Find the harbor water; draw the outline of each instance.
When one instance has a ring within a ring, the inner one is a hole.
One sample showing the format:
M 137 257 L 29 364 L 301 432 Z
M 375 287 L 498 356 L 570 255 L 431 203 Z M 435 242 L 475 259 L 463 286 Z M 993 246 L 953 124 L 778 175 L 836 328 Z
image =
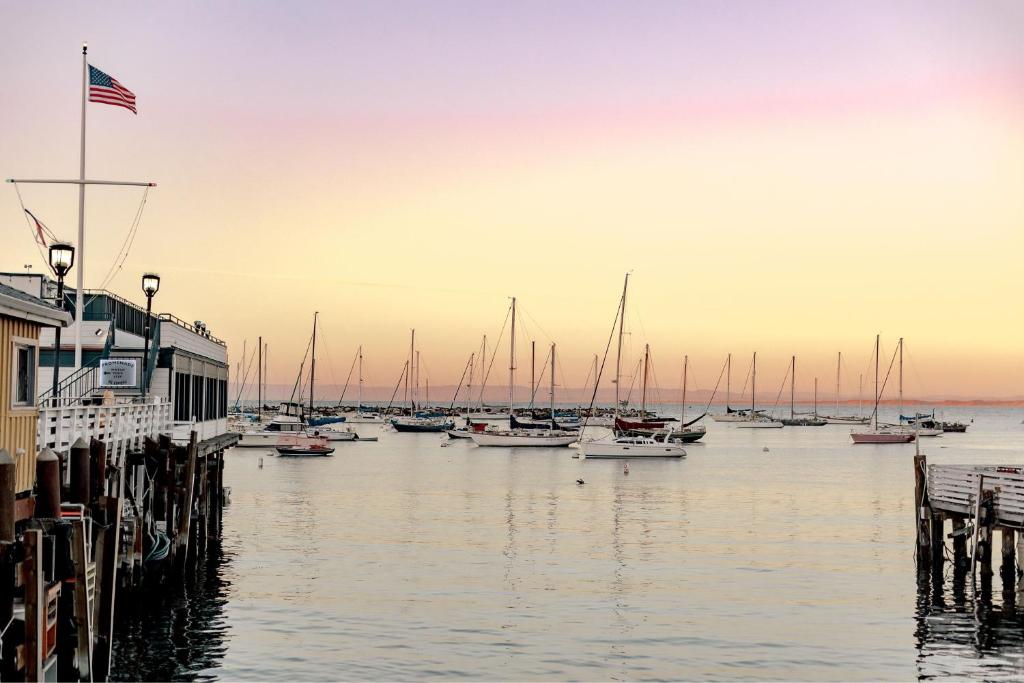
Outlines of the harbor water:
M 631 461 L 627 475 L 621 461 L 574 460 L 575 449 L 486 449 L 433 434 L 399 434 L 360 424 L 356 431 L 382 435 L 378 443 L 340 443 L 330 458 L 280 458 L 263 449 L 234 449 L 227 454 L 225 481 L 232 491 L 220 543 L 184 586 L 143 607 L 128 606 L 116 633 L 114 673 L 119 679 L 340 680 L 667 680 L 908 680 L 922 678 L 1020 680 L 1024 675 L 1024 618 L 1012 595 L 1002 595 L 997 581 L 991 602 L 976 600 L 969 582 L 955 586 L 947 563 L 947 584 L 940 595 L 919 591 L 914 559 L 913 445 L 851 445 L 848 425 L 749 431 L 709 421 L 705 443 L 687 445 L 688 457 L 678 461 Z M 975 419 L 968 432 L 921 440 L 930 463 L 1021 463 L 1024 459 L 1022 410 L 947 408 L 945 418 Z

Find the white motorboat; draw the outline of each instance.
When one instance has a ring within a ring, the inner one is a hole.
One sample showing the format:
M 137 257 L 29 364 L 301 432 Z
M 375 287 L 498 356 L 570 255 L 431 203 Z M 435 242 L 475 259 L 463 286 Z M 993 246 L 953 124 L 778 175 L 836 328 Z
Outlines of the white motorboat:
M 241 434 L 237 447 L 246 448 L 272 448 L 277 446 L 283 436 L 301 436 L 305 434 L 306 426 L 301 417 L 287 410 L 283 413 L 279 413 L 262 429 L 247 430 Z
M 651 437 L 629 436 L 621 436 L 589 441 L 580 441 L 579 449 L 581 458 L 617 458 L 621 459 L 648 458 L 680 458 L 686 456 L 686 451 L 682 444 L 678 442 L 660 440 Z
M 343 430 L 327 428 L 321 428 L 317 429 L 307 429 L 305 433 L 307 437 L 316 438 L 322 438 L 329 442 L 341 442 L 354 441 L 358 439 L 357 434 L 350 429 Z

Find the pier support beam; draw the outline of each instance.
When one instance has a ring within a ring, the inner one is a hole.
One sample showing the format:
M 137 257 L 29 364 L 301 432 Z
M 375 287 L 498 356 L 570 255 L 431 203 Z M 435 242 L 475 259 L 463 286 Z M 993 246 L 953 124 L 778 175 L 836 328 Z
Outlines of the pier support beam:
M 1000 530 L 1001 540 L 1002 560 L 1000 570 L 1000 574 L 1003 585 L 1003 591 L 1014 591 L 1017 571 L 1016 560 L 1016 553 L 1015 534 L 1014 530 L 1002 526 Z
M 915 455 L 913 462 L 915 477 L 915 515 L 916 537 L 916 552 L 919 570 L 923 571 L 930 568 L 932 559 L 931 542 L 932 538 L 931 525 L 931 511 L 928 503 L 926 491 L 927 463 L 925 455 Z
M 965 570 L 970 564 L 967 554 L 967 547 L 968 533 L 966 521 L 963 517 L 957 516 L 952 518 L 952 532 L 954 563 L 954 567 L 958 570 Z

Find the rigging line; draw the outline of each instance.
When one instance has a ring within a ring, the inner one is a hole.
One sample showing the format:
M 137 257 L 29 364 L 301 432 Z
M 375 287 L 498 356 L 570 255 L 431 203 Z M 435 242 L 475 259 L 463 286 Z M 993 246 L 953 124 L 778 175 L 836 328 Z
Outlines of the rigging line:
M 638 360 L 631 377 L 631 382 L 625 400 L 625 404 L 628 405 L 629 404 L 631 395 L 636 383 L 636 381 L 640 373 L 640 367 L 642 363 L 642 359 L 638 359 Z
M 127 234 L 123 243 L 109 270 L 101 282 L 99 289 L 104 289 L 121 270 L 129 254 L 140 226 L 143 212 L 148 199 L 149 187 L 146 187 L 141 200 Z
M 385 416 L 389 414 L 395 398 L 408 369 L 409 361 L 407 360 L 403 363 L 403 368 L 397 381 L 392 395 L 384 411 Z
M 649 362 L 651 379 L 653 379 L 655 399 L 654 403 L 658 405 L 662 405 L 662 398 L 659 385 L 656 374 L 653 353 L 649 353 Z M 651 393 L 650 388 L 648 388 L 649 395 Z
M 493 348 L 491 358 L 489 362 L 480 387 L 480 404 L 482 409 L 484 402 L 484 391 L 500 345 L 501 339 L 511 314 L 511 304 L 510 304 L 498 336 Z M 483 360 L 486 362 L 486 358 Z
M 323 344 L 324 351 L 327 361 L 327 365 L 331 381 L 331 386 L 337 387 L 336 378 L 333 371 L 333 361 L 330 352 L 330 347 L 326 342 L 326 336 L 323 330 L 323 325 L 319 318 L 317 318 L 317 326 L 320 335 L 324 340 Z
M 548 354 L 545 357 L 544 363 L 536 380 L 535 385 L 532 389 L 530 403 L 530 407 L 534 406 L 536 395 L 538 390 L 541 386 L 544 375 L 549 363 L 551 355 L 549 350 Z
M 876 403 L 875 410 L 876 413 L 881 402 L 881 397 L 884 393 L 885 386 L 886 386 L 899 351 L 899 345 L 897 345 L 892 357 L 882 385 L 876 398 Z
M 473 359 L 473 354 L 471 354 L 464 367 L 464 369 L 458 385 L 453 396 L 449 409 L 449 410 L 453 410 L 456 401 L 471 364 Z
M 726 368 L 729 361 L 724 361 L 719 377 L 711 396 L 705 406 L 704 412 L 706 413 L 710 408 L 719 387 L 722 379 L 725 374 Z
M 252 356 L 250 356 L 248 364 L 242 378 L 242 383 L 238 390 L 235 403 L 235 408 L 238 409 L 241 397 L 244 392 L 251 367 L 253 359 L 255 358 L 255 349 Z
M 592 414 L 595 401 L 599 386 L 600 379 L 603 373 L 612 340 L 615 335 L 615 328 L 619 321 L 619 317 L 625 293 L 620 298 L 613 321 L 600 367 L 595 378 L 593 391 L 587 413 L 580 431 L 581 438 L 585 431 L 589 419 Z M 615 406 L 616 414 L 619 406 Z
M 546 338 L 550 342 L 554 341 L 550 334 L 541 326 L 528 310 L 520 305 L 518 305 L 516 309 L 523 312 L 534 324 Z
M 771 412 L 773 416 L 777 407 L 788 378 L 790 374 L 790 367 L 791 366 L 787 365 L 787 369 L 783 379 L 780 385 L 780 388 L 774 403 Z
M 585 399 L 587 389 L 589 386 L 590 379 L 594 372 L 594 367 L 588 364 L 588 373 L 586 376 L 585 381 L 582 388 L 581 399 Z M 579 400 L 580 407 L 582 407 L 582 400 Z M 563 378 L 563 384 L 564 382 L 564 376 Z
M 347 391 L 350 381 L 352 375 L 359 357 L 359 351 L 357 350 L 350 367 L 346 381 L 337 404 L 340 407 L 342 404 L 345 394 Z
M 745 392 L 746 387 L 750 380 L 753 366 L 753 357 L 749 366 L 748 364 L 747 376 L 746 376 L 743 387 L 739 395 L 739 399 L 743 399 L 742 398 Z
M 299 383 L 302 377 L 306 359 L 308 356 L 312 342 L 312 336 L 308 342 L 306 351 L 301 361 L 299 371 L 295 381 L 291 395 L 289 399 L 290 404 L 294 402 L 296 392 L 299 388 Z
M 23 216 L 25 216 L 26 223 L 29 228 L 30 232 L 33 236 L 33 242 L 36 246 L 43 264 L 48 265 L 48 259 L 44 254 L 42 248 L 37 238 L 36 233 L 29 219 L 30 214 L 24 205 L 17 182 L 13 183 L 18 197 L 19 203 L 23 211 Z M 56 239 L 44 225 L 44 229 L 56 242 Z

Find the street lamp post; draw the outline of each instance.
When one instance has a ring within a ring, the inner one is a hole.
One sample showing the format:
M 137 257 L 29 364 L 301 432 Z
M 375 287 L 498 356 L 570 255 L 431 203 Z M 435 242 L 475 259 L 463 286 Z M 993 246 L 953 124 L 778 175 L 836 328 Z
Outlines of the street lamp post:
M 60 242 L 49 245 L 49 264 L 58 281 L 57 296 L 57 305 L 60 310 L 64 311 L 64 278 L 73 266 L 75 250 L 72 245 Z M 55 332 L 52 385 L 51 390 L 51 398 L 55 406 L 59 397 L 58 392 L 60 362 L 61 326 L 56 325 Z M 79 325 L 82 321 L 76 321 Z
M 145 334 L 143 365 L 141 382 L 142 384 L 142 397 L 146 397 L 148 388 L 147 383 L 149 356 L 149 349 L 151 334 L 151 321 L 152 299 L 154 295 L 158 292 L 160 284 L 160 279 L 159 275 L 152 273 L 147 273 L 142 276 L 142 289 L 147 299 L 147 308 L 144 328 Z

